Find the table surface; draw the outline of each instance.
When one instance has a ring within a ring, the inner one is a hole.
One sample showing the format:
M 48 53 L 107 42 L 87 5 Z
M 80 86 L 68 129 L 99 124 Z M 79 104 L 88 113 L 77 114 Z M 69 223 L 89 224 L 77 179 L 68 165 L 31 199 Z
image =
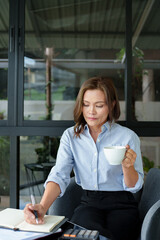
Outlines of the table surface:
M 42 171 L 50 169 L 55 165 L 55 162 L 47 162 L 39 164 L 37 163 L 32 163 L 24 164 L 25 168 L 26 168 L 32 171 Z
M 58 232 L 55 233 L 51 233 L 47 234 L 43 233 L 27 232 L 23 231 L 15 231 L 11 229 L 0 228 L 0 240 L 8 240 L 10 239 L 23 240 L 21 239 L 26 240 L 42 239 L 45 240 L 58 240 L 67 229 L 76 229 L 80 230 L 84 229 L 84 228 L 71 222 L 66 220 L 66 221 L 63 225 L 54 229 Z M 57 229 L 58 228 L 58 231 L 57 230 Z

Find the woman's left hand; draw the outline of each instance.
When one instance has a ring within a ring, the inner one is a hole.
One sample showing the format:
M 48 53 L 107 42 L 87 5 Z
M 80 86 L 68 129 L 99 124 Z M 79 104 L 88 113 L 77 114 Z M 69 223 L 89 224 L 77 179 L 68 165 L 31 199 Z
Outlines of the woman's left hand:
M 126 145 L 126 150 L 125 157 L 122 162 L 122 166 L 126 168 L 128 168 L 132 166 L 134 166 L 134 165 L 137 155 L 132 149 L 131 150 L 129 145 Z

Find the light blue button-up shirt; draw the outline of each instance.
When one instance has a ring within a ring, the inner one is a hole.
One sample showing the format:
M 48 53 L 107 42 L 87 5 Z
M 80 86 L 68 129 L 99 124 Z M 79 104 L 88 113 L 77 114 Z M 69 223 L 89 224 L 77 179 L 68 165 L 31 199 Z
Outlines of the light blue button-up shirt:
M 70 181 L 70 173 L 72 169 L 74 170 L 76 182 L 85 190 L 116 191 L 122 191 L 124 190 L 132 192 L 137 192 L 142 187 L 143 183 L 143 170 L 141 154 L 140 147 L 140 142 L 138 136 L 131 130 L 118 124 L 114 123 L 111 126 L 107 121 L 102 127 L 102 131 L 99 135 L 96 144 L 90 134 L 88 126 L 86 124 L 84 131 L 80 134 L 80 138 L 75 136 L 74 135 L 74 127 L 68 128 L 63 134 L 61 138 L 60 144 L 57 156 L 56 165 L 52 168 L 50 173 L 47 179 L 45 184 L 50 181 L 58 183 L 60 187 L 61 191 L 60 197 L 63 195 Z M 107 161 L 104 154 L 103 148 L 107 146 L 118 145 L 126 146 L 127 144 L 136 152 L 137 156 L 134 166 L 139 176 L 138 180 L 136 184 L 133 188 L 129 188 L 125 185 L 123 173 L 122 169 L 122 165 L 110 165 Z

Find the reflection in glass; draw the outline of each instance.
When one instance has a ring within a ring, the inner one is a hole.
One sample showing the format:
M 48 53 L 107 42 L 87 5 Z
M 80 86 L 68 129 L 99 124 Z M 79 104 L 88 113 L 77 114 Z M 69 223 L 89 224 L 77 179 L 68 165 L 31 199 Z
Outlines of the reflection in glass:
M 140 121 L 160 121 L 160 83 L 159 85 L 160 73 L 159 65 L 160 61 L 160 43 L 159 39 L 160 19 L 159 10 L 160 4 L 159 0 L 152 1 L 152 3 L 143 0 L 141 1 L 133 0 L 133 35 L 132 39 L 133 53 L 132 51 L 133 59 L 133 76 L 132 80 L 133 92 L 133 111 L 134 115 L 132 119 Z M 137 13 L 137 7 L 139 10 Z
M 10 170 L 9 165 L 10 147 L 10 144 L 9 137 L 0 137 L 0 210 L 5 209 L 3 208 L 9 207 L 10 203 L 9 190 L 10 186 L 9 177 Z
M 23 209 L 27 202 L 30 202 L 30 194 L 34 194 L 38 203 L 42 195 L 44 190 L 43 185 L 49 173 L 51 168 L 55 165 L 57 152 L 59 146 L 60 138 L 61 137 L 52 137 L 46 136 L 42 137 L 38 136 L 21 136 L 20 139 L 20 208 Z
M 118 72 L 121 69 L 124 73 L 124 64 L 116 61 L 116 55 L 119 50 L 124 47 L 125 25 L 125 16 L 124 1 L 120 1 L 116 0 L 114 6 L 111 1 L 102 0 L 74 1 L 63 1 L 63 4 L 56 1 L 41 0 L 41 2 L 37 0 L 27 0 L 25 8 L 25 47 L 24 70 L 24 119 L 31 120 L 73 120 L 73 108 L 76 97 L 80 87 L 83 82 L 90 77 L 100 75 L 104 75 L 113 79 L 118 89 L 120 99 L 124 102 L 124 79 L 120 79 Z
M 9 5 L 8 1 L 6 1 L 0 0 L 0 7 L 1 5 L 0 12 L 0 33 L 1 31 L 0 38 L 0 120 L 7 119 L 7 111 L 8 107 L 7 94 L 7 87 L 8 69 L 8 38 L 9 20 Z M 5 12 L 4 10 L 5 8 Z

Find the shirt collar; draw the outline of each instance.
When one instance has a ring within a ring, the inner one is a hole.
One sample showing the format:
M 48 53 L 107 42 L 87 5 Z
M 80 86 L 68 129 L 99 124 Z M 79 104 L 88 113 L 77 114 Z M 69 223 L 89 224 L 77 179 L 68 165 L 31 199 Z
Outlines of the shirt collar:
M 104 123 L 102 127 L 101 128 L 103 133 L 105 130 L 110 130 L 111 126 L 110 122 L 106 121 L 108 122 Z
M 110 130 L 114 122 L 111 123 L 107 121 L 107 122 L 103 124 L 101 128 L 102 132 L 104 132 L 106 130 Z M 84 127 L 85 130 L 89 130 L 88 124 L 87 123 Z

